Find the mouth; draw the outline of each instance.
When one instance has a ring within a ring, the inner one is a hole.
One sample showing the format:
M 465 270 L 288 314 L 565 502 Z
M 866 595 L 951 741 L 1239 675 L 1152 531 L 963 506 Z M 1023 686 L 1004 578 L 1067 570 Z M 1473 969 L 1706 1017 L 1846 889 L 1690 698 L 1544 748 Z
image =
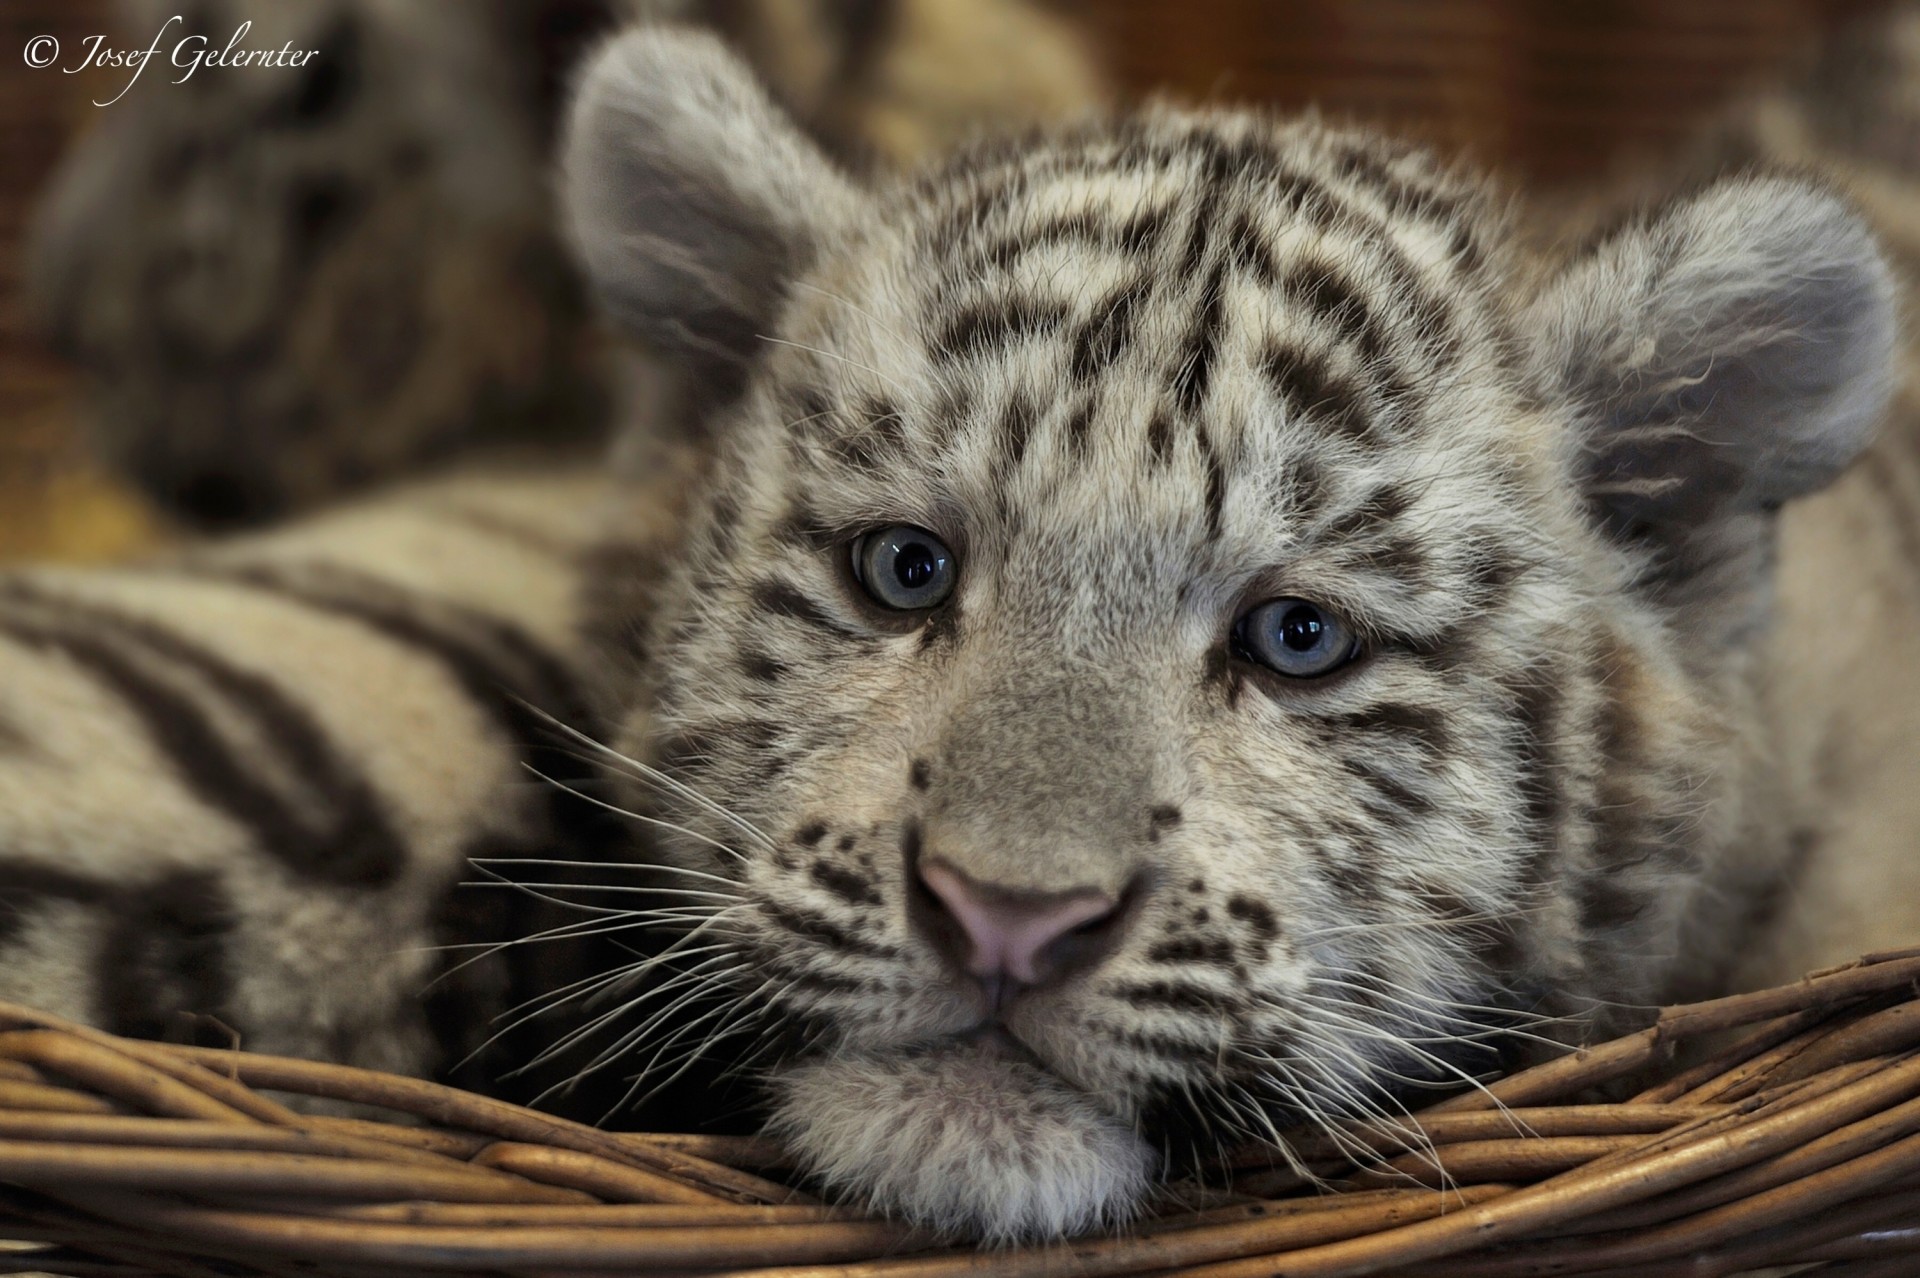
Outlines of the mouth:
M 788 1068 L 772 1079 L 776 1103 L 772 1128 L 830 1192 L 952 1235 L 996 1243 L 1056 1238 L 1122 1223 L 1136 1212 L 1159 1160 L 1136 1130 L 1091 1094 L 1069 1084 L 1001 1024 L 991 1021 L 959 1035 L 891 1052 L 838 1054 Z
M 954 1047 L 972 1049 L 985 1058 L 1016 1061 L 1044 1073 L 1057 1076 L 1036 1051 L 1016 1036 L 1006 1024 L 998 1020 L 988 1020 L 971 1029 L 935 1043 L 930 1050 L 950 1050 Z

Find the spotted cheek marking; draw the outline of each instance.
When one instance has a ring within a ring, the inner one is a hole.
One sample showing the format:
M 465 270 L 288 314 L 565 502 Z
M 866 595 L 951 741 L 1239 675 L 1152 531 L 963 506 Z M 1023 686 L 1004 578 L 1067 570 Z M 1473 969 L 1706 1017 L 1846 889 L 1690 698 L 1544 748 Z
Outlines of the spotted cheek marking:
M 845 904 L 857 908 L 876 908 L 884 904 L 884 899 L 870 877 L 847 865 L 822 859 L 814 862 L 808 872 L 812 883 Z

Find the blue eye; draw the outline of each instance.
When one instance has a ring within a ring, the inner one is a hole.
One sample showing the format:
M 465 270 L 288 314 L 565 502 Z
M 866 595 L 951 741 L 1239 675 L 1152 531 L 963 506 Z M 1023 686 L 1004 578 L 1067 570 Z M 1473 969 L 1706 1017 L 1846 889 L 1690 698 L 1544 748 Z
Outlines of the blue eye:
M 1359 653 L 1359 641 L 1349 625 L 1334 613 L 1315 604 L 1296 598 L 1281 598 L 1256 606 L 1241 617 L 1235 628 L 1235 641 L 1241 655 L 1289 678 L 1308 679 L 1326 675 L 1351 662 Z
M 936 607 L 951 595 L 958 572 L 952 552 L 936 537 L 922 529 L 901 525 L 869 533 L 858 539 L 852 547 L 852 562 L 855 578 L 875 602 L 896 611 L 920 611 Z

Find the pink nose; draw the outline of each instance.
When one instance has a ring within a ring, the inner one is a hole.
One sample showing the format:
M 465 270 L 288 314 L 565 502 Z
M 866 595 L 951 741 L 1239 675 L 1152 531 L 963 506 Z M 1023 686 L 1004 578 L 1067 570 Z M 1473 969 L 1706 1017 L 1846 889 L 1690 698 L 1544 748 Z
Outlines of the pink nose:
M 1048 951 L 1067 934 L 1113 915 L 1119 903 L 1113 895 L 1096 890 L 1043 894 L 1007 890 L 975 882 L 937 861 L 920 866 L 921 879 L 960 928 L 971 950 L 965 961 L 968 973 L 985 978 L 1007 977 L 1024 985 L 1039 984 L 1048 977 Z

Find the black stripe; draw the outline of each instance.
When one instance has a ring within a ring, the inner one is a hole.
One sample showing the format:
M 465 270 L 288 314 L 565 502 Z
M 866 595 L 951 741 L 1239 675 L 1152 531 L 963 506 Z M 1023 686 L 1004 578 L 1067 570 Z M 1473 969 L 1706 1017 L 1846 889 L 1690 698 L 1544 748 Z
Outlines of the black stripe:
M 1148 950 L 1147 956 L 1150 961 L 1174 964 L 1189 964 L 1230 969 L 1238 959 L 1232 942 L 1223 938 L 1180 937 L 1157 943 Z
M 1373 262 L 1390 277 L 1386 294 L 1411 313 L 1409 327 L 1418 334 L 1429 355 L 1442 364 L 1451 363 L 1458 355 L 1461 339 L 1454 311 L 1444 297 L 1429 289 L 1386 226 L 1375 226 L 1371 241 Z
M 1224 259 L 1217 262 L 1209 273 L 1203 289 L 1200 308 L 1186 339 L 1185 354 L 1177 368 L 1173 385 L 1174 396 L 1182 411 L 1192 417 L 1204 403 L 1210 384 L 1223 314 L 1226 264 Z
M 1524 818 L 1535 846 L 1528 868 L 1529 887 L 1544 882 L 1551 869 L 1551 859 L 1559 847 L 1560 827 L 1567 802 L 1556 748 L 1559 702 L 1554 686 L 1557 672 L 1549 666 L 1516 687 L 1513 723 L 1516 778 L 1516 791 L 1522 801 Z
M 1070 375 L 1074 380 L 1084 382 L 1104 372 L 1125 353 L 1131 341 L 1136 310 L 1149 288 L 1149 278 L 1143 275 L 1131 282 L 1117 288 L 1095 305 L 1091 315 L 1074 337 L 1069 365 Z
M 1477 611 L 1484 613 L 1494 612 L 1509 600 L 1514 583 L 1528 571 L 1528 562 L 1517 554 L 1510 554 L 1488 540 L 1473 544 L 1467 567 L 1467 596 Z
M 1373 704 L 1362 710 L 1334 717 L 1329 721 L 1341 726 L 1367 732 L 1412 739 L 1434 756 L 1444 756 L 1451 746 L 1451 736 L 1442 713 L 1430 707 L 1391 702 Z
M 1119 1030 L 1115 1035 L 1127 1046 L 1146 1055 L 1184 1064 L 1190 1063 L 1198 1052 L 1205 1051 L 1210 1062 L 1215 1050 L 1213 1044 L 1183 1039 L 1167 1034 L 1136 1030 Z M 1209 1029 L 1215 1026 L 1221 1011 L 1231 1011 L 1219 998 L 1210 996 L 1213 1000 L 1204 1007 L 1182 1003 L 1161 1003 L 1162 1006 L 1173 1006 L 1202 1013 Z M 1191 986 L 1187 993 L 1207 993 Z M 1177 997 L 1176 993 L 1169 989 L 1159 991 Z
M 1196 423 L 1195 436 L 1205 470 L 1205 489 L 1204 502 L 1207 525 L 1207 542 L 1217 541 L 1222 533 L 1227 474 L 1224 464 L 1210 433 L 1203 423 Z
M 816 912 L 789 907 L 762 900 L 758 908 L 772 922 L 789 933 L 833 951 L 881 959 L 899 958 L 899 951 L 892 946 L 871 942 L 855 936 L 825 916 Z
M 981 253 L 968 261 L 969 268 L 984 264 L 1008 270 L 1027 255 L 1067 243 L 1138 257 L 1149 251 L 1161 235 L 1178 203 L 1171 202 L 1138 212 L 1117 226 L 1101 220 L 1097 210 L 1085 209 L 1056 216 L 1024 232 L 1006 235 L 990 242 Z
M 1187 235 L 1174 276 L 1177 280 L 1194 278 L 1199 272 L 1212 231 L 1215 218 L 1221 210 L 1220 188 L 1228 175 L 1243 170 L 1244 164 L 1237 163 L 1233 147 L 1211 134 L 1200 134 L 1193 138 L 1192 150 L 1200 155 L 1200 169 L 1193 189 L 1185 202 L 1192 208 Z
M 1116 995 L 1135 1007 L 1163 1007 L 1215 1017 L 1229 1006 L 1230 1000 L 1203 987 L 1180 981 L 1157 980 L 1121 986 L 1113 990 Z M 1193 1049 L 1182 1043 L 1175 1051 L 1184 1056 Z
M 1156 466 L 1163 466 L 1170 460 L 1173 435 L 1173 423 L 1165 413 L 1157 411 L 1150 421 L 1147 434 L 1147 444 L 1152 463 Z
M 1343 541 L 1363 533 L 1377 532 L 1389 526 L 1402 517 L 1411 505 L 1411 498 L 1405 489 L 1391 484 L 1381 484 L 1368 491 L 1364 498 L 1317 530 L 1315 535 L 1328 542 Z
M 1032 400 L 1017 390 L 1010 398 L 1001 419 L 1001 433 L 1005 448 L 1002 460 L 1002 473 L 1009 474 L 1018 470 L 1026 454 L 1037 419 L 1037 412 Z
M 1170 203 L 1138 212 L 1117 229 L 1114 246 L 1130 256 L 1137 256 L 1150 249 L 1163 233 L 1174 206 Z
M 1332 264 L 1322 261 L 1295 264 L 1289 270 L 1282 288 L 1291 300 L 1311 311 L 1317 319 L 1333 328 L 1370 362 L 1388 347 L 1380 323 L 1359 287 Z
M 1280 270 L 1262 230 L 1252 217 L 1243 211 L 1235 219 L 1229 239 L 1229 259 L 1234 267 L 1244 273 L 1259 287 L 1270 289 L 1277 286 L 1280 278 Z
M 978 303 L 964 308 L 941 330 L 935 349 L 953 359 L 978 354 L 991 354 L 1020 340 L 1053 332 L 1067 321 L 1068 311 L 1064 304 L 1017 297 L 1006 300 L 997 305 Z
M 1063 426 L 1068 453 L 1077 459 L 1084 457 L 1091 439 L 1091 428 L 1095 405 L 1094 395 L 1090 393 L 1081 398 L 1071 407 Z
M 761 683 L 778 683 L 789 671 L 790 667 L 765 653 L 749 650 L 740 653 L 737 663 L 742 673 L 748 678 Z
M 1419 396 L 1418 380 L 1393 356 L 1403 345 L 1392 340 L 1387 325 L 1367 297 L 1365 290 L 1342 269 L 1324 260 L 1293 264 L 1280 288 L 1289 301 L 1308 310 L 1320 324 L 1331 328 L 1359 357 L 1360 374 L 1373 389 L 1378 410 L 1399 407 L 1405 420 L 1415 413 Z
M 810 876 L 815 883 L 852 905 L 880 906 L 884 900 L 867 878 L 853 871 L 824 862 L 817 862 L 811 867 Z
M 1368 785 L 1380 798 L 1399 812 L 1418 816 L 1432 811 L 1433 805 L 1430 800 L 1397 779 L 1381 771 L 1369 762 L 1348 758 L 1344 764 L 1350 773 Z
M 1255 898 L 1238 893 L 1229 899 L 1226 912 L 1233 918 L 1247 924 L 1257 938 L 1263 941 L 1270 941 L 1277 937 L 1280 931 L 1278 920 L 1271 906 Z
M 1372 430 L 1365 389 L 1348 376 L 1335 370 L 1322 355 L 1279 343 L 1268 347 L 1260 363 L 1261 370 L 1277 397 L 1283 401 L 1293 415 L 1323 422 L 1344 436 L 1365 441 Z
M 758 966 L 785 980 L 788 991 L 807 990 L 822 994 L 863 994 L 872 992 L 865 982 L 814 971 L 800 966 L 781 957 L 765 956 Z
M 1004 269 L 1009 269 L 1023 257 L 1041 249 L 1063 244 L 1101 245 L 1109 239 L 1108 234 L 1092 210 L 1082 210 L 1055 217 L 1023 233 L 1011 234 L 990 242 L 976 260 Z
M 1410 536 L 1395 536 L 1376 541 L 1359 552 L 1359 560 L 1369 567 L 1394 574 L 1409 583 L 1418 584 L 1427 561 L 1426 551 L 1418 539 Z
M 273 788 L 250 772 L 201 707 L 133 662 L 116 644 L 66 625 L 35 624 L 22 617 L 0 617 L 0 631 L 37 649 L 59 651 L 121 695 L 196 798 L 247 827 L 263 852 L 302 878 L 343 886 L 380 887 L 394 881 L 405 864 L 405 854 L 382 806 L 365 780 L 345 767 L 316 722 L 268 679 L 239 669 L 177 635 L 97 605 L 54 599 L 45 602 L 66 612 L 73 621 L 103 629 L 203 678 L 234 712 L 253 719 L 263 739 L 285 754 L 292 773 L 314 788 L 319 829 L 311 828 Z M 38 596 L 16 580 L 7 591 L 16 598 Z
M 772 614 L 790 618 L 817 629 L 848 639 L 861 637 L 829 617 L 820 605 L 789 583 L 776 579 L 763 579 L 751 587 L 750 598 L 755 607 Z
M 230 1046 L 219 1025 L 244 1033 L 247 1027 L 232 1020 L 228 940 L 235 924 L 235 906 L 214 874 L 186 871 L 122 895 L 95 965 L 98 1008 L 104 1030 L 129 1037 L 194 1041 L 217 1046 Z
M 1379 195 L 1395 214 L 1433 223 L 1450 230 L 1468 223 L 1462 212 L 1475 199 L 1471 192 L 1447 192 L 1395 172 L 1391 166 L 1391 158 L 1372 152 L 1364 142 L 1341 147 L 1339 171 Z

